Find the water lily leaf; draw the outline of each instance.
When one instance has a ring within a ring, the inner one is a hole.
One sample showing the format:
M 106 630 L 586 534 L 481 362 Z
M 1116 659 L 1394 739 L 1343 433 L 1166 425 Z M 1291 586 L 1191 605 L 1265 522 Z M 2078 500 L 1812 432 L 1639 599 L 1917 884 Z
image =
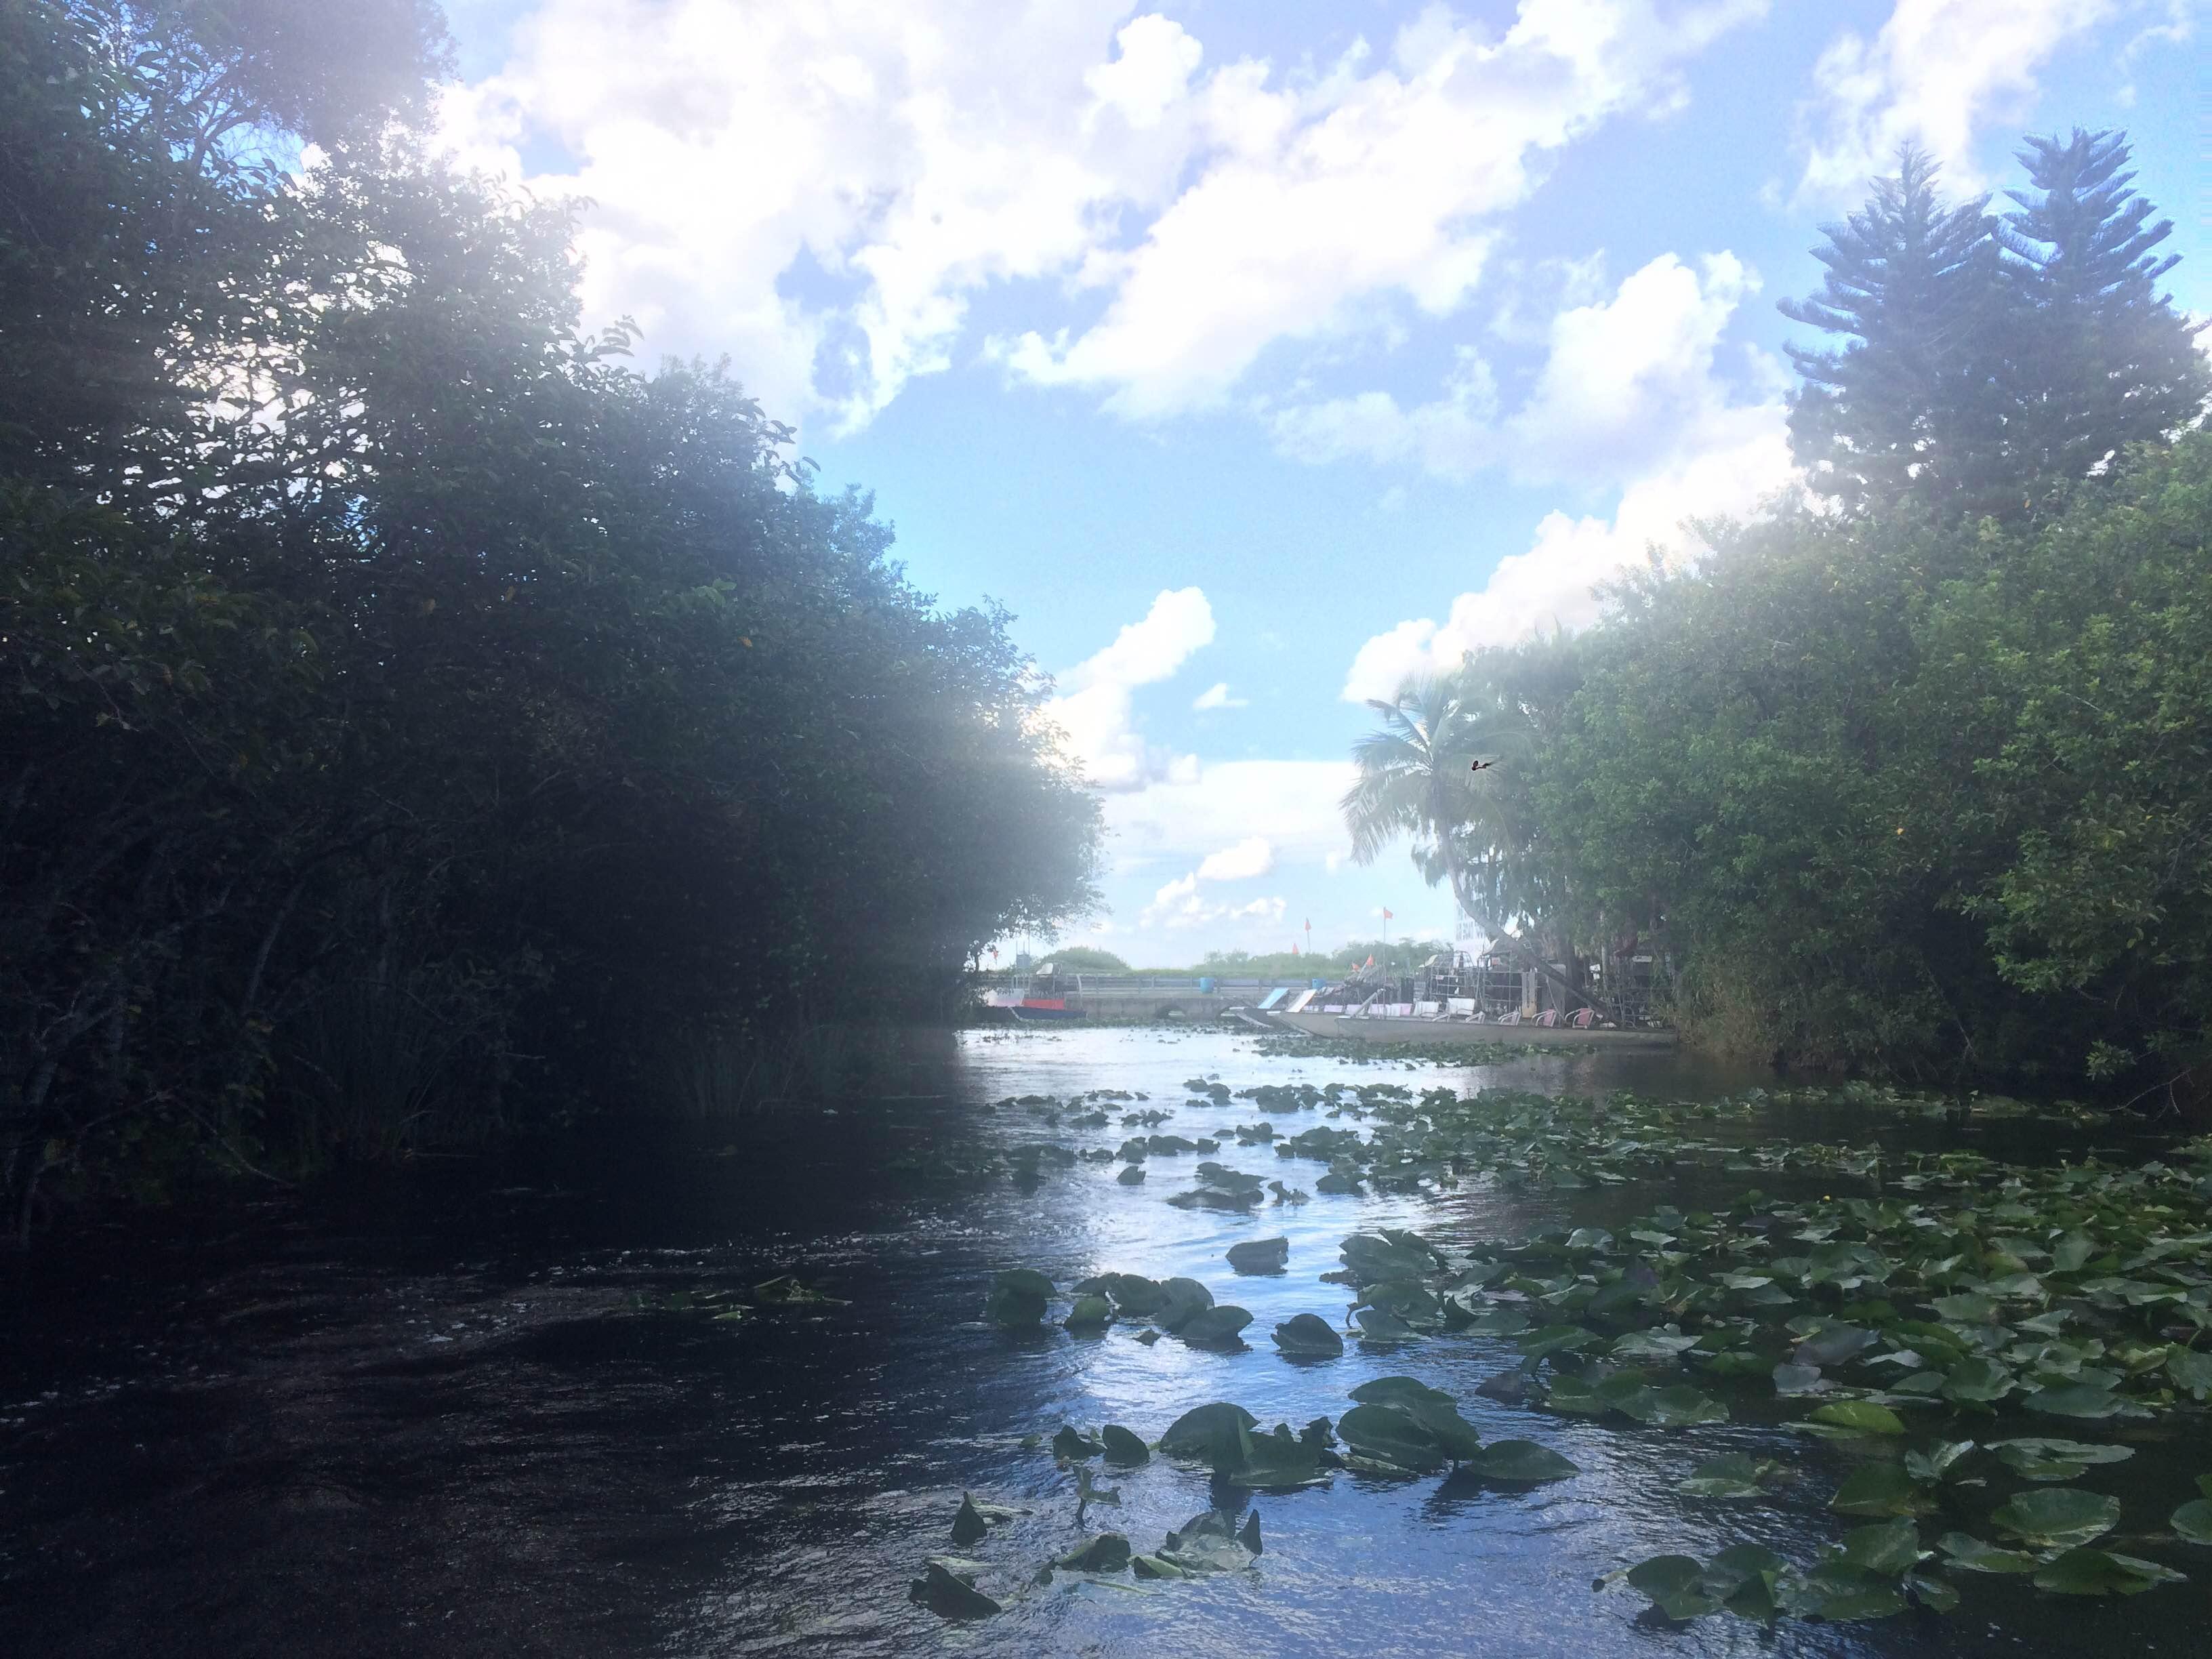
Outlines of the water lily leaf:
M 1771 1375 L 1778 1394 L 1785 1396 L 1801 1395 L 1814 1392 L 1821 1387 L 1821 1370 L 1819 1366 L 1785 1362 L 1773 1366 Z
M 1158 1282 L 1140 1275 L 1116 1273 L 1100 1275 L 1100 1284 L 1122 1315 L 1146 1318 L 1161 1308 L 1168 1300 L 1166 1290 Z
M 2002 1530 L 2044 1547 L 2067 1547 L 2088 1543 L 2117 1526 L 2122 1509 L 2118 1498 L 2079 1488 L 2055 1487 L 2017 1492 L 1993 1512 L 1990 1519 Z
M 1934 1503 L 1903 1467 L 1886 1462 L 1863 1465 L 1847 1478 L 1829 1506 L 1840 1513 L 1875 1516 L 1909 1516 L 1924 1514 L 1934 1507 Z
M 1378 1309 L 1361 1308 L 1354 1315 L 1364 1339 L 1376 1341 L 1406 1341 L 1420 1340 L 1422 1334 L 1395 1315 Z
M 1102 1454 L 1103 1448 L 1101 1443 L 1071 1425 L 1063 1425 L 1050 1442 L 1054 1459 L 1070 1462 L 1080 1462 Z
M 1991 1443 L 1991 1448 L 2007 1466 L 2027 1480 L 2042 1482 L 2069 1480 L 2078 1477 L 2089 1465 L 2122 1462 L 2134 1455 L 2130 1448 L 2059 1439 L 2027 1437 Z
M 1942 1480 L 1954 1465 L 1974 1449 L 1977 1443 L 1972 1440 L 1939 1443 L 1924 1452 L 1909 1451 L 1905 1459 L 1905 1470 L 1916 1480 L 1932 1485 Z
M 1832 1367 L 1852 1358 L 1877 1340 L 1875 1333 L 1848 1324 L 1833 1324 L 1808 1335 L 1799 1343 L 1792 1356 L 1794 1363 L 1802 1365 Z
M 1844 1561 L 1832 1560 L 1808 1575 L 1790 1597 L 1795 1611 L 1836 1621 L 1884 1617 L 1903 1611 L 1905 1606 L 1901 1585 L 1887 1576 L 1876 1574 Z
M 1547 1408 L 1562 1413 L 1594 1416 L 1601 1415 L 1612 1408 L 1586 1379 L 1576 1374 L 1560 1374 L 1553 1377 L 1544 1394 L 1542 1402 Z
M 1612 1351 L 1617 1358 L 1632 1360 L 1672 1360 L 1697 1345 L 1700 1338 L 1675 1332 L 1660 1330 L 1632 1332 L 1614 1341 Z
M 1188 1322 L 1214 1304 L 1212 1296 L 1204 1285 L 1185 1277 L 1174 1277 L 1162 1284 L 1163 1300 L 1153 1316 L 1159 1325 L 1171 1334 L 1179 1333 Z
M 1762 1480 L 1780 1467 L 1771 1461 L 1758 1460 L 1740 1452 L 1717 1456 L 1697 1467 L 1689 1478 L 1678 1484 L 1677 1490 L 1687 1495 L 1732 1498 L 1763 1496 Z
M 1917 1528 L 1911 1519 L 1897 1519 L 1878 1525 L 1858 1528 L 1846 1534 L 1841 1546 L 1843 1559 L 1854 1567 L 1886 1577 L 1899 1576 L 1917 1563 L 1920 1553 Z
M 954 1545 L 964 1547 L 979 1540 L 988 1534 L 988 1524 L 969 1495 L 964 1493 L 952 1523 L 951 1535 Z
M 1600 1339 L 1593 1333 L 1579 1326 L 1569 1324 L 1554 1324 L 1528 1332 L 1519 1338 L 1517 1345 L 1522 1353 L 1531 1358 L 1540 1358 L 1554 1353 L 1576 1351 L 1595 1345 Z
M 1722 1598 L 1708 1594 L 1704 1584 L 1704 1567 L 1696 1559 L 1681 1555 L 1664 1555 L 1646 1559 L 1627 1571 L 1626 1582 L 1645 1595 L 1665 1616 L 1678 1620 L 1692 1619 L 1718 1610 Z
M 2075 1547 L 2063 1553 L 2037 1572 L 2033 1582 L 2039 1589 L 2063 1594 L 2093 1595 L 2137 1594 L 2163 1583 L 2184 1582 L 2186 1576 L 2154 1563 L 2088 1547 Z
M 1057 1559 L 1054 1565 L 1066 1570 L 1089 1572 L 1110 1573 L 1121 1571 L 1129 1565 L 1133 1554 L 1128 1539 L 1121 1534 L 1112 1532 L 1097 1534 Z
M 1099 1437 L 1106 1462 L 1120 1466 L 1138 1466 L 1149 1462 L 1152 1452 L 1145 1442 L 1133 1431 L 1119 1425 L 1109 1424 L 1101 1430 Z
M 1991 1297 L 1976 1292 L 1966 1291 L 1936 1297 L 1931 1304 L 1942 1319 L 1962 1324 L 1978 1324 L 1995 1321 L 1998 1306 Z
M 1134 1577 L 1141 1580 L 1158 1580 L 1187 1578 L 1194 1576 L 1191 1571 L 1157 1555 L 1138 1554 L 1132 1557 L 1130 1565 Z
M 1527 1313 L 1516 1308 L 1494 1307 L 1473 1319 L 1468 1328 L 1480 1334 L 1505 1336 L 1517 1335 L 1529 1329 L 1532 1321 Z
M 2005 1368 L 1984 1358 L 1971 1358 L 1949 1369 L 1945 1376 L 1941 1391 L 1945 1397 L 1957 1402 L 1984 1402 L 1999 1399 L 2011 1392 L 2014 1385 L 2014 1376 Z
M 1243 1432 L 1255 1425 L 1257 1420 L 1240 1407 L 1228 1402 L 1213 1402 L 1191 1409 L 1171 1424 L 1157 1446 L 1166 1455 L 1191 1458 L 1232 1472 L 1243 1458 L 1245 1443 Z
M 1230 1247 L 1225 1255 L 1232 1267 L 1239 1273 L 1273 1273 L 1285 1271 L 1291 1249 L 1287 1236 L 1274 1238 L 1242 1243 Z
M 925 1566 L 923 1577 L 910 1583 L 909 1598 L 950 1620 L 987 1617 L 1002 1611 L 1001 1603 L 975 1589 L 973 1581 L 980 1564 L 958 1562 L 951 1559 L 932 1559 Z
M 1810 1423 L 1851 1434 L 1903 1435 L 1906 1427 L 1901 1419 L 1887 1407 L 1869 1401 L 1838 1401 L 1820 1407 L 1812 1413 Z
M 1115 1316 L 1114 1305 L 1104 1295 L 1090 1294 L 1078 1297 L 1064 1325 L 1071 1330 L 1089 1330 L 1102 1329 L 1112 1321 Z
M 1146 1181 L 1147 1172 L 1141 1164 L 1132 1164 L 1122 1169 L 1115 1178 L 1118 1184 L 1133 1186 L 1141 1184 Z
M 1241 1346 L 1241 1332 L 1250 1324 L 1253 1317 L 1249 1310 L 1233 1304 L 1221 1304 L 1198 1312 L 1180 1326 L 1177 1333 L 1187 1343 L 1204 1346 Z
M 2026 1553 L 1999 1548 L 1967 1534 L 1954 1532 L 1946 1534 L 1937 1540 L 1938 1547 L 1954 1566 L 1978 1571 L 2001 1574 L 2033 1573 L 2040 1564 L 2038 1557 Z
M 1458 1414 L 1455 1397 L 1406 1376 L 1392 1376 L 1375 1380 L 1353 1390 L 1350 1396 L 1357 1404 L 1389 1406 L 1407 1413 L 1433 1437 L 1444 1457 L 1458 1462 L 1474 1457 L 1481 1449 L 1480 1434 Z
M 1915 1572 L 1906 1577 L 1905 1583 L 1917 1601 L 1937 1613 L 1948 1613 L 1955 1609 L 1960 1600 L 1959 1590 L 1947 1581 L 1929 1573 Z
M 1668 1387 L 1654 1391 L 1650 1397 L 1652 1420 L 1662 1426 L 1684 1426 L 1729 1420 L 1729 1414 L 1724 1404 L 1686 1384 Z
M 2192 1543 L 2212 1546 L 2212 1498 L 2200 1498 L 2185 1503 L 2176 1509 L 2170 1516 L 2170 1524 L 2178 1535 Z
M 1285 1424 L 1266 1435 L 1249 1435 L 1246 1445 L 1246 1462 L 1231 1478 L 1238 1485 L 1260 1491 L 1281 1491 L 1328 1484 L 1330 1475 L 1318 1465 L 1322 1443 L 1318 1438 L 1294 1436 Z
M 1000 1272 L 986 1300 L 985 1316 L 1001 1326 L 1014 1328 L 1034 1325 L 1041 1322 L 1055 1289 L 1051 1279 L 1029 1269 L 1014 1269 Z
M 2164 1367 L 2176 1387 L 2186 1392 L 2196 1401 L 2203 1401 L 2212 1391 L 2212 1353 L 2176 1348 L 2166 1356 Z
M 2051 1252 L 2054 1272 L 2070 1273 L 2080 1270 L 2094 1255 L 2095 1248 L 2092 1241 L 2079 1231 L 2067 1232 L 2051 1246 Z
M 1508 1484 L 1536 1484 L 1573 1477 L 1580 1473 L 1579 1468 L 1565 1456 L 1534 1443 L 1523 1440 L 1504 1440 L 1487 1445 L 1472 1462 L 1472 1467 L 1486 1479 Z
M 1415 1418 L 1391 1405 L 1363 1404 L 1356 1405 L 1339 1419 L 1335 1429 L 1340 1437 L 1363 1456 L 1413 1472 L 1424 1472 L 1437 1468 L 1446 1457 L 1435 1436 Z
M 2124 1404 L 2108 1386 L 2086 1382 L 2036 1390 L 2026 1395 L 2024 1402 L 2027 1409 L 2046 1414 L 2091 1419 L 2110 1417 L 2124 1410 Z
M 1186 1576 L 1247 1570 L 1255 1558 L 1235 1540 L 1208 1537 L 1177 1540 L 1171 1534 L 1170 1544 L 1163 1547 L 1156 1559 L 1181 1570 Z
M 1273 1340 L 1285 1353 L 1303 1357 L 1339 1357 L 1345 1352 L 1342 1337 L 1325 1321 L 1312 1314 L 1298 1314 L 1274 1327 Z

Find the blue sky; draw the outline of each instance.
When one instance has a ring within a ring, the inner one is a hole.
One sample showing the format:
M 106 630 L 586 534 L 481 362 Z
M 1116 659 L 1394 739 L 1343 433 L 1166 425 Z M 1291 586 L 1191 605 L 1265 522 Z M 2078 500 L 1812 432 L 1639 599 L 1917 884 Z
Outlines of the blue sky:
M 915 581 L 948 604 L 1003 600 L 1022 644 L 1061 684 L 1060 722 L 1105 793 L 1112 861 L 1095 941 L 1144 963 L 1188 963 L 1208 949 L 1333 945 L 1378 932 L 1449 933 L 1453 910 L 1397 851 L 1354 867 L 1334 806 L 1370 696 L 1470 646 L 1592 617 L 1589 587 L 1656 540 L 1686 553 L 1685 516 L 1747 513 L 1787 479 L 1780 299 L 1816 288 L 1818 224 L 1856 206 L 1901 138 L 1927 143 L 1963 194 L 2020 183 L 2009 155 L 2022 131 L 2124 126 L 2144 190 L 2176 223 L 2176 301 L 2212 314 L 2212 179 L 2200 0 L 1541 0 L 1462 5 L 877 0 L 461 0 L 449 8 L 463 69 L 443 120 L 457 149 L 544 192 L 592 198 L 580 244 L 590 322 L 636 317 L 647 354 L 725 355 L 833 485 L 870 487 Z

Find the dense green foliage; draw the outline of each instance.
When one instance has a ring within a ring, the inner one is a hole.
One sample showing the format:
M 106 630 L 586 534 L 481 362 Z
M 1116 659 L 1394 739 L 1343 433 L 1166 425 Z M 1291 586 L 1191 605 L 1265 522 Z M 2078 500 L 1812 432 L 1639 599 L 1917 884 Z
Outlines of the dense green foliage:
M 1686 572 L 1641 574 L 1614 588 L 1604 622 L 1579 638 L 1478 652 L 1446 683 L 1412 685 L 1366 749 L 1347 817 L 1375 844 L 1407 832 L 1431 881 L 1449 876 L 1469 915 L 1597 955 L 1660 944 L 1683 966 L 1678 1013 L 1715 1048 L 1935 1079 L 2005 1076 L 2202 1101 L 2207 1083 L 2212 812 L 2212 436 L 2184 428 L 2212 386 L 2189 324 L 2153 290 L 2163 228 L 2125 188 L 2124 144 L 2080 135 L 2029 145 L 2032 183 L 1999 247 L 1978 210 L 1946 209 L 1915 155 L 1847 227 L 1831 227 L 1829 291 L 1790 314 L 1859 336 L 1844 353 L 1800 354 L 1808 378 L 1792 424 L 1800 461 L 1826 502 L 1785 502 L 1751 526 L 1702 526 L 1709 551 Z M 1945 363 L 2007 339 L 2010 370 Z M 1433 757 L 1415 753 L 1413 732 L 1444 733 Z M 1452 780 L 1445 805 L 1423 793 L 1429 774 Z M 1470 779 L 1473 756 L 1507 758 Z
M 649 378 L 623 366 L 626 335 L 580 340 L 568 210 L 520 202 L 422 157 L 400 124 L 438 64 L 438 36 L 410 0 L 361 8 L 71 1 L 0 10 L 0 1192 L 26 1221 L 42 1173 L 155 1180 L 207 1150 L 238 1165 L 289 1168 L 503 1121 L 569 1100 L 665 1097 L 672 1055 L 743 1056 L 792 1018 L 883 995 L 871 975 L 945 997 L 983 940 L 1079 913 L 1090 898 L 1098 813 L 1038 719 L 1044 689 L 993 611 L 943 613 L 905 581 L 866 496 L 817 495 L 779 427 L 720 368 L 672 364 Z M 270 161 L 294 137 L 322 141 L 328 161 L 296 179 Z

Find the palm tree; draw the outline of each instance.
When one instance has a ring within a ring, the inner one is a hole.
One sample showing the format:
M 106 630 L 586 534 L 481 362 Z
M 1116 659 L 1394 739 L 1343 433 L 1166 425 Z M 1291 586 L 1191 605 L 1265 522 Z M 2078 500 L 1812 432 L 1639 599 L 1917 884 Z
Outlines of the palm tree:
M 1356 742 L 1352 753 L 1359 777 L 1341 799 L 1356 863 L 1369 864 L 1401 836 L 1411 838 L 1415 865 L 1431 885 L 1448 879 L 1460 908 L 1520 963 L 1573 994 L 1581 994 L 1573 981 L 1506 933 L 1504 924 L 1528 898 L 1526 863 L 1510 855 L 1530 841 L 1520 793 L 1488 771 L 1474 770 L 1477 759 L 1527 760 L 1534 751 L 1534 729 L 1499 699 L 1476 699 L 1465 676 L 1424 674 L 1407 679 L 1394 700 L 1368 700 L 1383 725 Z

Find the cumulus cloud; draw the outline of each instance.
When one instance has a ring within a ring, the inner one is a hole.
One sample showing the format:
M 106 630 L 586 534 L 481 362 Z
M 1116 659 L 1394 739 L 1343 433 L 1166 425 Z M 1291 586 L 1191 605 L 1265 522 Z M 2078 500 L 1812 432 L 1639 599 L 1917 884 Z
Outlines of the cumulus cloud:
M 1213 640 L 1216 624 L 1204 592 L 1194 586 L 1159 592 L 1142 620 L 1122 628 L 1113 642 L 1060 678 L 1069 692 L 1047 703 L 1045 714 L 1066 738 L 1066 752 L 1080 763 L 1090 782 L 1108 792 L 1142 790 L 1158 782 L 1196 778 L 1197 757 L 1176 754 L 1146 741 L 1137 727 L 1133 694 L 1134 688 L 1170 679 L 1192 654 Z
M 1815 64 L 1814 94 L 1800 112 L 1801 142 L 1807 158 L 1797 192 L 1800 204 L 1830 208 L 1856 206 L 1870 178 L 1893 171 L 1895 149 L 1902 140 L 1917 141 L 1943 165 L 1955 190 L 1981 189 L 1974 149 L 1978 132 L 1991 121 L 2016 125 L 2032 104 L 2042 70 L 2063 46 L 2105 27 L 2118 15 L 2171 9 L 2138 0 L 1900 0 L 1872 40 L 1849 29 L 1838 34 Z
M 1764 12 L 1768 0 L 1526 0 L 1502 34 L 1434 5 L 1398 31 L 1384 56 L 1360 42 L 1332 65 L 1288 70 L 1253 58 L 1209 64 L 1204 42 L 1179 22 L 1121 0 L 1017 6 L 982 0 L 538 0 L 508 31 L 513 47 L 497 71 L 447 94 L 441 130 L 463 160 L 515 178 L 538 193 L 590 198 L 580 235 L 587 324 L 635 316 L 653 351 L 732 353 L 750 387 L 781 413 L 830 412 L 848 430 L 868 422 L 912 380 L 954 362 L 978 295 L 1014 283 L 1059 313 L 1060 326 L 998 343 L 998 355 L 1028 380 L 1094 387 L 1129 416 L 1158 416 L 1218 399 L 1271 343 L 1354 327 L 1378 303 L 1449 313 L 1480 279 L 1499 214 L 1528 198 L 1547 157 L 1611 118 L 1671 108 L 1682 96 L 1680 66 L 1723 32 Z
M 1511 641 L 1547 627 L 1581 627 L 1599 612 L 1591 588 L 1644 562 L 1649 544 L 1682 550 L 1681 520 L 1693 517 L 1747 514 L 1792 477 L 1780 368 L 1765 357 L 1747 355 L 1751 398 L 1740 397 L 1722 364 L 1723 335 L 1732 315 L 1759 285 L 1741 261 L 1724 251 L 1691 264 L 1663 254 L 1626 277 L 1612 295 L 1560 311 L 1549 331 L 1547 356 L 1524 404 L 1494 428 L 1486 442 L 1518 477 L 1620 488 L 1620 501 L 1610 517 L 1551 513 L 1538 525 L 1529 549 L 1503 559 L 1482 590 L 1458 596 L 1445 619 L 1411 618 L 1365 641 L 1356 653 L 1341 694 L 1348 702 L 1389 698 L 1411 672 L 1455 665 L 1467 649 Z
M 1249 699 L 1231 697 L 1227 682 L 1220 682 L 1209 688 L 1194 699 L 1191 706 L 1195 712 L 1215 709 L 1237 709 L 1250 707 Z
M 1270 873 L 1275 866 L 1273 848 L 1266 838 L 1255 836 L 1207 855 L 1195 872 L 1199 880 L 1227 881 L 1254 878 Z

